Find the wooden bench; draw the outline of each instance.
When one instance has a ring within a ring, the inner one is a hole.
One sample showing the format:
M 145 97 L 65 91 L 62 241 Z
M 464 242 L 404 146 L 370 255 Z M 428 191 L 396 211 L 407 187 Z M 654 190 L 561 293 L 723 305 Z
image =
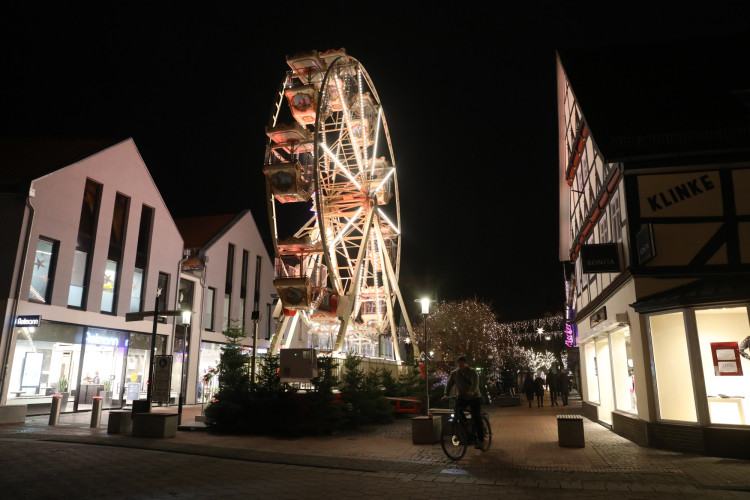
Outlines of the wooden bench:
M 405 397 L 387 397 L 385 398 L 394 409 L 394 413 L 420 413 L 421 411 L 419 407 L 421 403 L 421 398 Z

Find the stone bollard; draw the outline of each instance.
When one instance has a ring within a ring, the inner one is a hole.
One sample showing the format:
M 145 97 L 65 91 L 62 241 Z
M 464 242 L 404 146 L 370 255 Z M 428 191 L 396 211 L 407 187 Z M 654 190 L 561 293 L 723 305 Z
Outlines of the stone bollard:
M 48 425 L 54 426 L 58 425 L 60 413 L 61 411 L 62 395 L 58 394 L 54 396 L 53 394 L 50 414 L 49 421 Z
M 90 428 L 99 428 L 101 420 L 101 416 L 103 404 L 103 396 L 93 396 L 93 404 Z

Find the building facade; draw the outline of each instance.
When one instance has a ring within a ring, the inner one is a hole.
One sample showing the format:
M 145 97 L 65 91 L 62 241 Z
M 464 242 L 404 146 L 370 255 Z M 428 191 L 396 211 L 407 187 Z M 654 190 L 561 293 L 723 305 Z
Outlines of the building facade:
M 640 444 L 722 456 L 747 457 L 750 446 L 750 352 L 750 180 L 750 74 L 740 55 L 748 46 L 747 40 L 722 40 L 670 46 L 558 52 L 557 69 L 559 136 L 560 259 L 565 263 L 568 319 L 577 328 L 585 416 Z
M 0 289 L 2 324 L 2 371 L 0 404 L 26 404 L 30 413 L 48 413 L 53 394 L 62 394 L 65 412 L 90 409 L 93 396 L 103 395 L 105 407 L 116 408 L 145 395 L 152 349 L 153 320 L 126 322 L 126 313 L 153 310 L 158 299 L 161 310 L 174 308 L 183 241 L 132 139 L 113 144 L 94 141 L 71 141 L 3 139 L 0 149 L 4 171 L 0 176 L 2 227 Z M 170 355 L 174 321 L 170 319 L 157 325 L 154 353 Z
M 273 316 L 276 303 L 272 264 L 250 211 L 246 210 L 239 214 L 178 219 L 177 223 L 185 240 L 187 259 L 183 262 L 179 301 L 179 309 L 192 310 L 194 314 L 187 328 L 183 325 L 178 326 L 175 341 L 175 367 L 172 386 L 179 386 L 179 376 L 185 376 L 185 402 L 192 403 L 208 401 L 211 392 L 217 388 L 218 377 L 203 378 L 218 365 L 221 348 L 227 341 L 222 332 L 229 326 L 240 327 L 247 333 L 242 345 L 252 355 L 254 329 L 256 325 L 253 314 L 257 311 L 257 355 L 266 354 L 276 323 Z M 186 373 L 181 374 L 183 349 L 187 357 Z M 187 339 L 186 345 L 182 345 L 183 338 Z

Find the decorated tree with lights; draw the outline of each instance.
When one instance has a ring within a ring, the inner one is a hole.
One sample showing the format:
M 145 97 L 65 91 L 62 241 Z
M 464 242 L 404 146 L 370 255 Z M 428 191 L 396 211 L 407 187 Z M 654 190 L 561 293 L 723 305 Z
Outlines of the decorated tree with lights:
M 470 363 L 490 369 L 498 363 L 499 353 L 512 349 L 515 344 L 513 337 L 500 329 L 497 317 L 491 305 L 475 298 L 458 301 L 441 301 L 427 317 L 427 326 L 429 350 L 435 352 L 432 358 L 438 360 L 452 361 L 464 354 Z M 425 349 L 420 338 L 420 349 Z

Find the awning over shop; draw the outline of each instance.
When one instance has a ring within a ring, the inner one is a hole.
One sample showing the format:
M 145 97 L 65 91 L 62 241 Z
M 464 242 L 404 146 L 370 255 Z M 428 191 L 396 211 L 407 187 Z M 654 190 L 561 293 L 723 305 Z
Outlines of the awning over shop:
M 643 313 L 689 306 L 710 305 L 717 305 L 745 301 L 750 301 L 750 275 L 746 274 L 728 275 L 703 278 L 679 287 L 642 298 L 631 305 L 637 313 Z

